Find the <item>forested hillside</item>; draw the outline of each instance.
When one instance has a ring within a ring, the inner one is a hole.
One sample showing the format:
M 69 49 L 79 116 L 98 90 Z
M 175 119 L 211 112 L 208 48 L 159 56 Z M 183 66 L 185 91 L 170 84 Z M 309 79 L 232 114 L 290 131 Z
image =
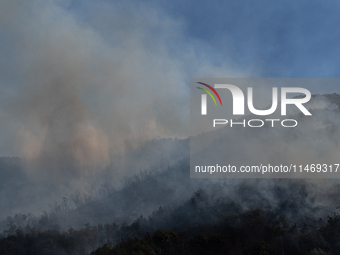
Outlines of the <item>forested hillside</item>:
M 6 214 L 0 221 L 0 254 L 203 254 L 336 254 L 339 249 L 340 227 L 340 217 L 338 213 L 340 202 L 340 184 L 337 179 L 190 179 L 189 170 L 189 139 L 161 139 L 148 142 L 138 147 L 132 147 L 125 154 L 117 157 L 117 162 L 98 174 L 103 182 L 89 193 L 79 191 L 54 201 L 42 188 L 37 190 L 19 158 L 0 158 L 0 174 L 2 179 L 7 181 L 1 187 L 2 200 L 6 210 L 10 212 L 12 200 L 22 202 L 21 207 L 27 209 L 18 210 L 19 206 L 12 206 L 18 211 Z M 337 122 L 339 111 L 339 95 L 313 96 L 311 108 L 317 119 L 327 122 L 308 134 L 327 133 L 332 146 L 336 146 Z M 18 199 L 17 195 L 29 197 L 35 195 L 36 199 L 42 198 L 51 200 L 51 206 L 41 213 L 31 212 L 24 206 L 34 200 Z M 117 183 L 112 177 L 113 173 L 125 171 L 129 173 Z M 336 150 L 328 153 L 336 155 Z M 218 144 L 220 139 L 213 142 Z

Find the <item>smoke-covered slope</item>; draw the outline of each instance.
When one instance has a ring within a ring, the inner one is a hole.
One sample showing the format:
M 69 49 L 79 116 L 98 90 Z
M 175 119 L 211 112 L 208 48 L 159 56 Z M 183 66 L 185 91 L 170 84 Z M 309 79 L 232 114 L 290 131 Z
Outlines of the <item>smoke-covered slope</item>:
M 100 179 L 107 185 L 100 196 L 98 191 L 91 193 L 98 195 L 74 194 L 65 198 L 59 206 L 53 207 L 56 224 L 62 225 L 62 229 L 72 227 L 80 227 L 87 223 L 95 224 L 113 221 L 130 222 L 141 214 L 148 215 L 160 206 L 176 205 L 190 197 L 195 190 L 202 188 L 208 191 L 217 189 L 215 196 L 227 197 L 241 206 L 246 208 L 253 207 L 269 208 L 280 211 L 284 206 L 287 214 L 293 214 L 295 219 L 299 213 L 317 217 L 323 214 L 323 207 L 327 213 L 339 204 L 336 195 L 338 188 L 336 181 L 324 180 L 309 181 L 299 180 L 282 182 L 275 180 L 243 180 L 235 179 L 217 180 L 193 179 L 189 178 L 188 140 L 166 139 L 161 139 L 146 143 L 142 146 L 128 150 L 126 154 L 120 157 L 119 163 L 106 170 L 107 179 Z M 337 141 L 336 136 L 338 131 L 340 96 L 336 94 L 329 95 L 314 95 L 308 107 L 313 113 L 314 121 L 322 121 L 323 125 L 311 128 L 311 132 L 321 132 L 324 138 L 323 151 L 328 146 L 326 142 L 332 139 L 333 146 Z M 112 183 L 114 179 L 114 172 L 126 170 L 127 178 L 116 189 Z M 301 199 L 299 195 L 307 193 L 299 210 L 293 205 L 289 213 L 289 204 L 298 204 Z M 12 175 L 13 181 L 8 183 L 20 182 L 25 176 L 22 172 L 18 175 Z M 204 134 L 208 136 L 220 136 L 221 129 Z M 14 185 L 8 185 L 7 189 L 3 190 L 2 194 L 8 193 L 9 187 L 18 187 Z M 338 151 L 327 151 L 328 154 L 338 155 Z M 291 134 L 296 142 L 299 142 L 298 135 Z M 139 174 L 131 174 L 137 173 L 136 169 L 145 170 Z M 222 139 L 215 139 L 215 143 L 221 143 Z M 216 144 L 210 144 L 208 148 L 216 147 Z M 296 185 L 293 189 L 289 185 Z M 29 186 L 29 181 L 24 184 Z M 51 205 L 56 201 L 51 200 Z M 302 117 L 301 125 L 304 125 Z M 13 174 L 14 170 L 8 171 Z M 258 132 L 257 137 L 261 139 Z M 16 171 L 23 171 L 18 168 Z
M 337 209 L 340 204 L 340 185 L 337 179 L 321 179 L 317 180 L 295 179 L 189 179 L 188 140 L 169 140 L 155 141 L 145 146 L 130 151 L 124 158 L 124 162 L 128 162 L 127 169 L 133 169 L 133 159 L 137 158 L 140 165 L 150 166 L 150 170 L 126 178 L 122 185 L 115 189 L 108 186 L 103 186 L 105 192 L 100 196 L 87 197 L 81 194 L 73 197 L 64 198 L 62 203 L 56 205 L 52 210 L 39 217 L 21 214 L 1 222 L 1 228 L 6 230 L 5 234 L 11 231 L 7 229 L 24 228 L 27 223 L 39 230 L 57 229 L 66 230 L 71 227 L 78 230 L 88 223 L 93 225 L 109 223 L 124 224 L 134 224 L 138 223 L 142 232 L 148 231 L 152 232 L 160 228 L 175 229 L 186 229 L 205 224 L 214 224 L 229 213 L 238 213 L 259 209 L 271 212 L 273 218 L 277 220 L 279 216 L 284 214 L 288 222 L 293 223 L 302 228 L 304 224 L 316 227 L 326 222 L 325 217 Z M 321 134 L 322 140 L 311 139 L 311 146 L 317 140 L 325 153 L 336 156 L 338 152 L 337 148 L 338 136 L 340 96 L 336 94 L 330 95 L 315 95 L 308 106 L 313 114 L 314 121 L 320 125 L 313 126 L 307 130 L 311 136 Z M 21 179 L 25 181 L 24 174 L 12 174 L 21 172 L 19 167 L 5 162 L 4 160 L 2 174 L 10 183 L 15 183 Z M 299 142 L 302 134 L 291 134 L 294 138 L 295 144 Z M 218 135 L 221 130 L 217 130 L 206 134 L 211 136 Z M 124 232 L 123 236 L 128 236 L 134 233 L 133 227 L 131 231 Z M 305 125 L 303 118 L 297 115 L 300 124 Z M 157 155 L 157 159 L 153 162 L 152 155 Z M 6 187 L 2 187 L 2 192 L 9 191 Z M 168 149 L 165 155 L 160 151 Z M 216 138 L 215 143 L 222 142 Z M 143 163 L 143 159 L 150 161 Z M 131 162 L 127 161 L 130 156 Z M 166 166 L 166 162 L 171 162 Z

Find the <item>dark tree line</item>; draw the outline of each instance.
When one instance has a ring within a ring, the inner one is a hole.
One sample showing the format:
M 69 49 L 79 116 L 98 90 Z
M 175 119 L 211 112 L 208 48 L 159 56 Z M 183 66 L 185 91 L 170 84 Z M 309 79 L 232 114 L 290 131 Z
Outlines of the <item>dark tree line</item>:
M 39 219 L 37 226 L 48 226 L 45 230 L 29 224 L 30 222 L 25 215 L 17 215 L 16 221 L 10 216 L 7 220 L 7 228 L 0 239 L 0 254 L 59 254 L 91 254 L 95 255 L 118 254 L 160 255 L 167 254 L 209 254 L 257 254 L 261 255 L 284 254 L 328 255 L 337 254 L 340 249 L 340 217 L 339 213 L 333 213 L 326 218 L 308 222 L 295 222 L 284 214 L 277 211 L 255 208 L 246 210 L 229 200 L 220 198 L 213 199 L 204 190 L 198 189 L 190 199 L 177 206 L 160 207 L 147 218 L 141 216 L 130 224 L 108 224 L 92 226 L 87 223 L 83 228 L 76 230 L 60 231 L 59 226 L 49 223 L 48 215 Z M 21 220 L 22 225 L 16 225 L 17 220 Z
M 174 254 L 212 255 L 219 254 L 280 255 L 285 254 L 327 255 L 338 254 L 340 247 L 340 214 L 332 213 L 319 227 L 302 224 L 301 227 L 289 222 L 285 215 L 276 215 L 269 211 L 255 209 L 237 213 L 229 212 L 215 222 L 202 222 L 197 225 L 178 226 L 172 229 L 158 229 L 151 232 L 147 231 L 153 219 L 146 219 L 141 217 L 132 224 L 120 226 L 109 224 L 94 226 L 87 225 L 79 230 L 70 229 L 64 232 L 57 230 L 39 231 L 28 226 L 23 230 L 17 227 L 14 233 L 0 238 L 0 254 L 10 254 L 14 255 L 25 254 L 43 255 L 56 254 L 90 254 L 94 255 L 119 254 L 159 255 Z

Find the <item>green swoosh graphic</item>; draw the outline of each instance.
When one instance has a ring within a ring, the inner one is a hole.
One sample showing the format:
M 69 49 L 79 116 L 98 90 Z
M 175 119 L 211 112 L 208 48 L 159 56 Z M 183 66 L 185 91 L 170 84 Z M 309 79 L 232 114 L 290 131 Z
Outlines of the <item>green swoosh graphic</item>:
M 206 93 L 210 95 L 210 96 L 213 100 L 215 104 L 216 105 L 217 105 L 215 99 L 211 93 L 207 90 L 199 87 L 197 87 L 197 88 L 202 90 L 206 92 Z

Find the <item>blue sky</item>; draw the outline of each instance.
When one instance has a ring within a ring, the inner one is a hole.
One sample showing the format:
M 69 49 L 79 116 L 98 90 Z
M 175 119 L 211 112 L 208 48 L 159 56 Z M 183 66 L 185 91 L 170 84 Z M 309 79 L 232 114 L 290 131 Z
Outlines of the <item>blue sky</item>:
M 256 69 L 256 76 L 267 77 L 339 77 L 339 71 L 340 57 L 339 46 L 340 33 L 338 27 L 340 23 L 340 3 L 336 1 L 316 1 L 312 0 L 292 1 L 272 1 L 268 0 L 250 1 L 231 0 L 223 1 L 138 1 L 138 5 L 150 6 L 162 15 L 166 15 L 181 22 L 184 38 L 180 39 L 181 43 L 201 45 L 199 54 L 204 58 L 208 56 L 217 66 L 227 62 L 237 69 Z M 86 18 L 96 5 L 111 4 L 116 4 L 118 1 L 100 1 L 95 4 L 88 2 L 74 0 L 70 2 L 69 10 L 77 12 L 80 17 Z M 172 47 L 182 47 L 176 44 Z

